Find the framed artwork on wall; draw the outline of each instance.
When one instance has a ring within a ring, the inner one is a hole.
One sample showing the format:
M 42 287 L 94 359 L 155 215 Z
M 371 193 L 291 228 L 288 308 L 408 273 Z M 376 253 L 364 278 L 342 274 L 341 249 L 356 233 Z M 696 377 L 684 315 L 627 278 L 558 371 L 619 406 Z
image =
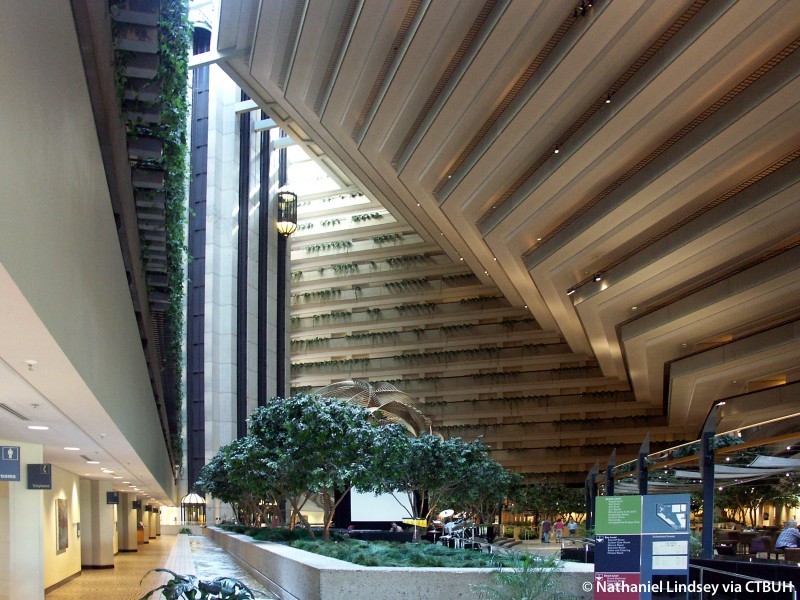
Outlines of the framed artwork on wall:
M 55 499 L 56 505 L 56 518 L 57 534 L 56 538 L 57 544 L 57 553 L 59 554 L 65 552 L 68 547 L 68 523 L 67 500 L 62 498 Z

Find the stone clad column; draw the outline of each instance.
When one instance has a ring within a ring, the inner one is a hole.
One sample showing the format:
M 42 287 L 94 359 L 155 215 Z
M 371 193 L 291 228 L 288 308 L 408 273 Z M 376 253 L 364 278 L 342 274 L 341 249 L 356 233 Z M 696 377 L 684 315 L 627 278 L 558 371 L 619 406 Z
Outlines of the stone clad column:
M 114 534 L 114 514 L 113 505 L 107 503 L 107 493 L 113 489 L 110 481 L 102 481 L 81 479 L 80 484 L 81 542 L 81 563 L 83 567 L 100 568 L 113 568 L 114 564 L 113 538 Z
M 133 503 L 134 497 L 128 493 L 122 492 L 119 494 L 118 517 L 118 530 L 119 552 L 136 552 L 138 548 L 137 545 L 137 528 L 136 511 L 133 507 Z
M 146 509 L 146 502 L 144 498 L 140 497 L 138 499 L 140 503 L 141 508 L 137 510 L 138 520 L 142 523 L 144 530 L 144 543 L 149 545 L 150 531 L 150 524 L 149 513 Z
M 43 463 L 43 450 L 41 445 L 29 444 L 0 440 L 0 446 L 8 446 L 19 447 L 20 481 L 0 481 L 0 597 L 4 600 L 44 600 L 44 552 L 43 527 L 44 515 L 41 490 L 28 490 L 26 482 L 27 463 L 39 464 Z

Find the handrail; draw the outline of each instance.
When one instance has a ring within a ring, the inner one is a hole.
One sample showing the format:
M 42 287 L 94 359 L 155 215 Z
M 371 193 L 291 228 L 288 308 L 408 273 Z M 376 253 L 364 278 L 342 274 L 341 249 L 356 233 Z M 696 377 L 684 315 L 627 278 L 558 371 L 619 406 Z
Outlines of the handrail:
M 700 570 L 700 579 L 699 583 L 700 589 L 700 600 L 708 596 L 704 588 L 703 576 L 706 571 L 713 573 L 751 581 L 762 582 L 767 585 L 757 586 L 757 590 L 750 590 L 745 583 L 745 592 L 752 593 L 752 592 L 773 591 L 772 587 L 776 584 L 780 584 L 784 587 L 791 586 L 792 600 L 797 600 L 798 596 L 797 588 L 790 582 L 778 582 L 771 580 L 760 578 L 729 571 L 725 571 L 704 566 L 690 563 L 689 567 Z

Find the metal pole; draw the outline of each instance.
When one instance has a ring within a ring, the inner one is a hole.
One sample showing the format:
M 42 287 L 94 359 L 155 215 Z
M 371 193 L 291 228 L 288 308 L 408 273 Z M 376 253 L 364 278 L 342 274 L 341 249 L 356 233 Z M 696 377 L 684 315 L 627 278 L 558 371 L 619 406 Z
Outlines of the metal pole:
M 637 477 L 639 493 L 641 495 L 647 495 L 648 491 L 648 476 L 646 462 L 646 458 L 650 451 L 650 435 L 648 431 L 641 445 L 637 459 Z
M 703 485 L 702 550 L 702 557 L 710 560 L 713 556 L 713 536 L 715 483 L 714 479 L 715 471 L 713 444 L 713 440 L 719 420 L 719 408 L 724 402 L 713 405 L 704 425 L 701 435 L 700 466 Z
M 616 465 L 616 449 L 614 449 L 609 457 L 607 461 L 606 468 L 606 496 L 613 496 L 615 492 L 614 468 Z

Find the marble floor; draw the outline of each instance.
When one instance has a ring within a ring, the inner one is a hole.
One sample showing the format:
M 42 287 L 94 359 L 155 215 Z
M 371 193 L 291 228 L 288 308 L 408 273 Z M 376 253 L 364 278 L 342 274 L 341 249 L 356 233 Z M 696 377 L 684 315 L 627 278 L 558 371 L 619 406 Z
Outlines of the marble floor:
M 166 568 L 180 574 L 192 574 L 206 580 L 221 576 L 235 577 L 250 587 L 257 599 L 273 599 L 277 597 L 264 589 L 263 585 L 226 553 L 203 536 L 166 535 L 150 540 L 150 544 L 139 544 L 137 553 L 120 553 L 115 556 L 115 565 L 114 569 L 85 570 L 76 578 L 46 594 L 46 600 L 137 600 L 145 594 L 170 579 L 169 574 L 151 573 L 141 582 L 146 573 L 155 568 Z

